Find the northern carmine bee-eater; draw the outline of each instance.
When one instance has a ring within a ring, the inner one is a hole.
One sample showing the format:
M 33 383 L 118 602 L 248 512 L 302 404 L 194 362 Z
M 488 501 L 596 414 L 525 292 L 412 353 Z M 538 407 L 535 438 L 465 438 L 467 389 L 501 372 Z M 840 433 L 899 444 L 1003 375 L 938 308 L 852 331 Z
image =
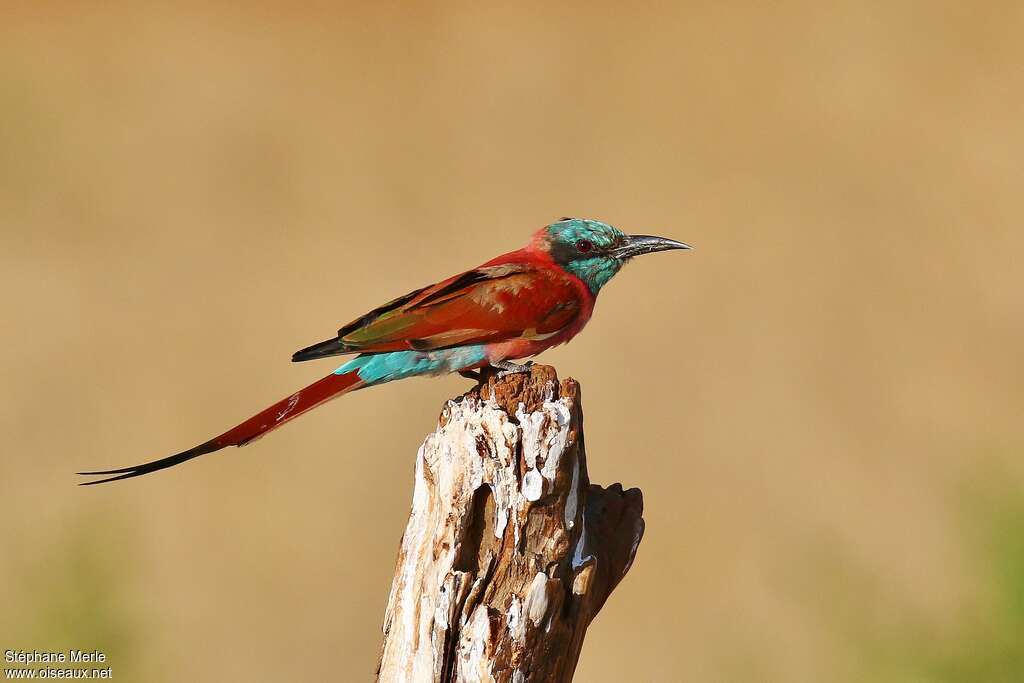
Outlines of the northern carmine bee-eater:
M 529 367 L 510 361 L 529 357 L 574 338 L 590 319 L 599 290 L 633 257 L 660 251 L 691 248 L 687 244 L 660 237 L 626 234 L 603 222 L 574 218 L 564 218 L 537 231 L 524 248 L 499 256 L 473 269 L 392 300 L 340 328 L 336 337 L 297 351 L 291 359 L 296 362 L 346 354 L 358 354 L 329 375 L 278 402 L 222 434 L 189 450 L 147 463 L 124 468 L 80 473 L 84 475 L 116 475 L 84 484 L 89 485 L 133 477 L 160 470 L 230 446 L 242 446 L 332 398 L 359 389 L 405 378 L 458 372 L 472 376 L 472 370 L 489 366 L 503 373 L 517 372 Z

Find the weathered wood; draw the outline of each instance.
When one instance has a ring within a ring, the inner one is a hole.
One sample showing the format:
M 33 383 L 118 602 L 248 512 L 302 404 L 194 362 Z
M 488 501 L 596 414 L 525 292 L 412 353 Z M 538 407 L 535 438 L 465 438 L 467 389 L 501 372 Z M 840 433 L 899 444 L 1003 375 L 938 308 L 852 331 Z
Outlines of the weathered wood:
M 553 368 L 534 365 L 530 371 L 498 378 L 490 374 L 484 383 L 444 406 L 437 431 L 426 438 L 417 455 L 412 511 L 402 540 L 383 627 L 384 641 L 377 679 L 383 682 L 462 682 L 561 683 L 571 681 L 588 625 L 630 567 L 644 530 L 641 491 L 616 484 L 606 489 L 588 482 L 579 385 L 570 378 L 560 383 Z

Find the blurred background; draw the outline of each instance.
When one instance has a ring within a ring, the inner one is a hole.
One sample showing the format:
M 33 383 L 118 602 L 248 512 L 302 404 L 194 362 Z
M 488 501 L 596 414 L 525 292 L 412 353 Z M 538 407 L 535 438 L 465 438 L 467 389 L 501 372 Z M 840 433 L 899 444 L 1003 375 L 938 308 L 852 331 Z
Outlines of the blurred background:
M 1024 41 L 1024 4 L 943 2 L 530 4 L 414 3 L 287 4 L 1 3 L 0 11 L 0 284 L 3 294 L 0 424 L 5 442 L 0 489 L 0 649 L 100 648 L 121 681 L 370 680 L 398 544 L 408 514 L 415 452 L 446 399 L 469 387 L 461 377 L 411 381 L 349 396 L 252 445 L 127 483 L 77 489 L 75 470 L 128 465 L 181 450 L 224 430 L 335 366 L 289 363 L 289 355 L 381 302 L 521 246 L 532 231 L 562 215 L 581 215 L 693 243 L 696 251 L 648 257 L 631 265 L 603 292 L 591 325 L 575 342 L 541 357 L 582 382 L 592 480 L 642 488 L 648 529 L 633 569 L 589 630 L 578 681 L 1011 681 L 1024 672 L 1024 368 L 1024 229 Z

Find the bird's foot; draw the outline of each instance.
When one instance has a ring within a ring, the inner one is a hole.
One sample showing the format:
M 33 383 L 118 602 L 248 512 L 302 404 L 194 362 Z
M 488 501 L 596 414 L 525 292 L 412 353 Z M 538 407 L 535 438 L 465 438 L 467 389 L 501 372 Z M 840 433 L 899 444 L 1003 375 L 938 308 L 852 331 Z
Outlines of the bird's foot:
M 534 361 L 527 361 L 522 364 L 518 364 L 507 361 L 497 361 L 490 363 L 492 367 L 498 370 L 497 374 L 497 378 L 502 378 L 508 375 L 520 373 L 530 372 Z
M 482 372 L 475 371 L 471 370 L 459 370 L 458 373 L 462 377 L 476 381 L 478 383 L 483 383 L 483 377 Z
M 477 370 L 459 370 L 458 374 L 463 377 L 475 381 L 479 384 L 484 384 L 490 376 L 501 378 L 513 374 L 529 372 L 534 364 L 533 361 L 528 361 L 522 364 L 518 364 L 507 361 L 499 361 L 491 363 Z

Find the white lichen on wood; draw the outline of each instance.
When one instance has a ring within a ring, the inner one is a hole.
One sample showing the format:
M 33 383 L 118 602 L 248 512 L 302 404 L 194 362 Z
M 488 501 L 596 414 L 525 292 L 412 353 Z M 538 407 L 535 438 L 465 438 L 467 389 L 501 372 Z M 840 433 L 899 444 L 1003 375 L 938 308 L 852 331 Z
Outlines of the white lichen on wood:
M 417 455 L 412 509 L 402 541 L 384 623 L 384 643 L 378 675 L 379 681 L 464 681 L 571 681 L 587 626 L 630 566 L 643 532 L 641 492 L 591 486 L 587 474 L 578 384 L 571 380 L 559 383 L 552 368 L 536 365 L 527 373 L 489 379 L 482 385 L 445 405 L 437 431 L 426 438 Z

